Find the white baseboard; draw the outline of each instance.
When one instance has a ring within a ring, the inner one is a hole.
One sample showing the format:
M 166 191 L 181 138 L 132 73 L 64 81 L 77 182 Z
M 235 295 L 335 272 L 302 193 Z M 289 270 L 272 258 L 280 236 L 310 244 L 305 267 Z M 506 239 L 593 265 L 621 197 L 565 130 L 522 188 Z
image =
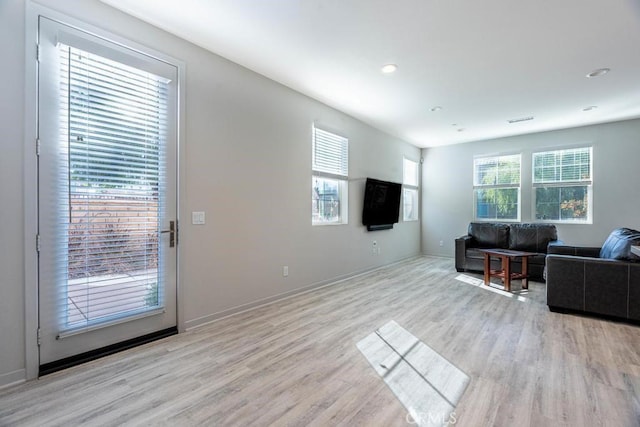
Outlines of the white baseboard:
M 26 381 L 26 369 L 21 369 L 15 371 L 4 374 L 0 374 L 0 389 L 6 388 Z

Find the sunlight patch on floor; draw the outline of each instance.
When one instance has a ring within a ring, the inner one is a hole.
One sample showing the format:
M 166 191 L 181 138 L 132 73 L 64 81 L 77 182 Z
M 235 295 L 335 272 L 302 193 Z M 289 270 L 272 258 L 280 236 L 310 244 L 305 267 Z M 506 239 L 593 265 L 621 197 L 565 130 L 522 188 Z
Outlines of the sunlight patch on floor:
M 439 354 L 392 320 L 357 343 L 358 348 L 374 369 L 378 373 L 407 410 L 406 423 L 424 426 L 441 426 L 455 423 L 456 418 L 455 409 L 470 380 L 468 376 Z
M 472 285 L 484 290 L 490 291 L 506 297 L 507 297 L 523 302 L 530 300 L 522 295 L 528 295 L 528 289 L 515 290 L 511 292 L 505 291 L 502 286 L 498 284 L 492 283 L 488 286 L 484 285 L 484 280 L 478 278 L 463 274 L 459 274 L 455 279 L 466 284 Z

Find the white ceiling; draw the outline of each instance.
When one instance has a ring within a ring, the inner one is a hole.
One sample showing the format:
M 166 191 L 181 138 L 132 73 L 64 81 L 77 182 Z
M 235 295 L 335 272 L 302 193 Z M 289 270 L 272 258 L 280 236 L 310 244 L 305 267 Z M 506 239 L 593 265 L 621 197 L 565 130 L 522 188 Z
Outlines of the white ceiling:
M 640 2 L 636 0 L 202 0 L 101 0 L 113 6 L 355 117 L 377 128 L 421 147 L 428 147 L 640 117 Z M 585 78 L 587 73 L 604 66 L 612 70 L 599 78 Z M 380 68 L 387 63 L 396 63 L 399 69 L 391 75 L 382 74 Z M 533 120 L 511 124 L 506 121 L 533 115 Z M 582 111 L 587 106 L 598 106 L 593 111 Z M 442 110 L 430 111 L 440 105 Z

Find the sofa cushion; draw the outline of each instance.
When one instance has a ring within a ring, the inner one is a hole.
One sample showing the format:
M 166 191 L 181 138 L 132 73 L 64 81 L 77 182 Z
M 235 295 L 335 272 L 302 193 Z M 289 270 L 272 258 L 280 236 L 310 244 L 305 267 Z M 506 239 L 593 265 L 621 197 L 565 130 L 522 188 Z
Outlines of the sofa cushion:
M 640 260 L 635 254 L 631 253 L 631 245 L 640 245 L 640 232 L 629 228 L 619 228 L 614 230 L 613 230 L 603 245 L 600 252 L 600 258 L 614 259 L 619 260 Z
M 557 240 L 557 233 L 555 225 L 551 224 L 511 224 L 509 234 L 509 249 L 539 253 L 546 253 L 549 242 Z
M 528 263 L 531 267 L 531 265 L 540 265 L 545 266 L 546 254 L 537 254 L 539 255 L 530 256 L 528 259 Z M 466 250 L 466 257 L 476 259 L 484 259 L 484 252 L 477 248 L 470 248 Z M 517 264 L 522 262 L 519 258 L 511 262 Z M 495 257 L 491 259 L 496 259 Z
M 467 249 L 465 254 L 467 258 L 482 259 L 484 259 L 484 252 L 477 248 L 471 248 Z
M 468 233 L 472 238 L 472 245 L 476 247 L 485 248 L 508 248 L 509 225 L 502 223 L 493 223 L 471 222 L 468 228 Z

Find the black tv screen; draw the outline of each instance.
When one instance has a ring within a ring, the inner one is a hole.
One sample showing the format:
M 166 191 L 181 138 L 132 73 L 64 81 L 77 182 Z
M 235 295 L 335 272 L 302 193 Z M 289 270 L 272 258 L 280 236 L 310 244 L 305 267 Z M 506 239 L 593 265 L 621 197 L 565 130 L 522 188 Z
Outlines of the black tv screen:
M 398 222 L 399 218 L 401 195 L 401 184 L 369 178 L 367 178 L 365 186 L 363 211 L 362 218 L 363 225 L 367 226 L 368 231 L 393 228 L 393 224 Z

